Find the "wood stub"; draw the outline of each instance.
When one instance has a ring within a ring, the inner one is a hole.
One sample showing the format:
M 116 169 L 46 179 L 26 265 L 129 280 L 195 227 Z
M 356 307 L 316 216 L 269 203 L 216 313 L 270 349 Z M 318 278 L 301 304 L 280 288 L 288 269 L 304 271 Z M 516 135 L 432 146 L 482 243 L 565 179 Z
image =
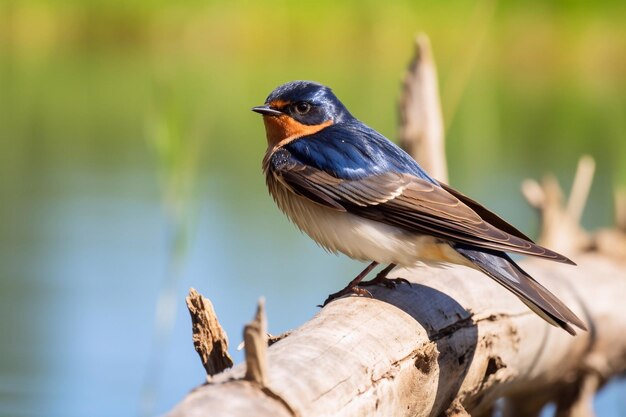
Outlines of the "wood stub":
M 288 330 L 288 331 L 282 333 L 278 335 L 272 335 L 268 333 L 267 335 L 268 339 L 268 346 L 271 346 L 281 340 L 289 336 L 292 332 L 292 330 Z
M 267 326 L 264 308 L 264 299 L 260 298 L 257 310 L 254 320 L 244 327 L 244 338 L 246 370 L 245 379 L 256 383 L 263 387 L 267 386 L 267 354 L 268 338 L 266 330 Z
M 400 120 L 399 133 L 399 139 L 402 147 L 428 172 L 437 179 L 448 184 L 447 164 L 445 156 L 444 131 L 435 61 L 432 53 L 428 36 L 420 33 L 415 39 L 415 53 L 403 81 L 399 109 Z
M 209 377 L 222 372 L 227 369 L 233 367 L 233 362 L 228 352 L 228 340 L 225 332 L 218 320 L 211 302 L 200 294 L 194 288 L 190 288 L 189 294 L 186 298 L 186 302 L 192 321 L 192 337 L 195 350 L 199 355 L 206 372 Z
M 592 246 L 592 240 L 588 233 L 581 227 L 580 222 L 589 193 L 595 169 L 595 162 L 591 157 L 586 155 L 580 158 L 571 192 L 567 200 L 557 178 L 552 175 L 546 175 L 540 184 L 533 180 L 525 180 L 522 184 L 522 192 L 529 204 L 539 211 L 541 219 L 540 232 L 538 242 L 542 245 L 570 256 L 585 250 L 589 250 Z
M 592 183 L 595 171 L 595 161 L 590 155 L 583 155 L 579 160 L 574 180 L 568 201 L 566 209 L 567 214 L 575 224 L 580 224 L 583 212 L 586 205 L 589 193 Z
M 581 252 L 593 250 L 617 260 L 626 261 L 626 189 L 619 189 L 615 191 L 615 221 L 616 227 L 599 230 L 591 234 L 585 231 L 580 224 L 581 219 L 588 197 L 595 169 L 595 162 L 590 156 L 586 155 L 580 158 L 569 198 L 565 199 L 564 194 L 558 182 L 554 176 L 550 175 L 545 176 L 541 183 L 530 179 L 525 180 L 522 184 L 522 193 L 530 205 L 538 210 L 541 218 L 540 233 L 538 242 L 545 246 L 570 256 L 574 256 Z

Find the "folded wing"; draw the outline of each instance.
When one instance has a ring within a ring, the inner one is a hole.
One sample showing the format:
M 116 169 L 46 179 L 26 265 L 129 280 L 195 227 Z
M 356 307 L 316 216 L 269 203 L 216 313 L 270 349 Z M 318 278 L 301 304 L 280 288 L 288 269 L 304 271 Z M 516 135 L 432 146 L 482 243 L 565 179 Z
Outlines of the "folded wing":
M 362 217 L 378 221 L 418 233 L 426 233 L 447 240 L 486 249 L 518 253 L 535 256 L 560 262 L 574 264 L 568 258 L 534 243 L 518 230 L 478 203 L 447 186 L 440 186 L 408 174 L 390 172 L 354 180 L 341 179 L 321 170 L 300 163 L 294 159 L 284 158 L 280 163 L 272 166 L 270 175 L 273 175 L 296 193 L 324 206 L 337 210 L 349 212 Z

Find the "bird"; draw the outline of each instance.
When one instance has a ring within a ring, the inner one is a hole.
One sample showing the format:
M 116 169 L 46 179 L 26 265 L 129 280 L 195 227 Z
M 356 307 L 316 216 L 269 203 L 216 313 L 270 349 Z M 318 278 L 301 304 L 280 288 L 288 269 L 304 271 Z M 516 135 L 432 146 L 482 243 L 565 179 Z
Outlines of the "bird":
M 312 81 L 292 81 L 279 86 L 272 91 L 262 105 L 251 109 L 263 116 L 267 145 L 262 167 L 269 192 L 281 211 L 302 231 L 330 253 L 342 253 L 353 259 L 370 262 L 344 289 L 329 295 L 324 304 L 348 294 L 368 294 L 365 285 L 384 285 L 391 288 L 407 280 L 401 278 L 389 279 L 386 275 L 397 266 L 409 267 L 424 262 L 464 265 L 483 272 L 514 294 L 533 311 L 549 323 L 575 335 L 574 326 L 587 331 L 585 324 L 561 301 L 514 262 L 507 253 L 524 254 L 567 264 L 576 264 L 564 256 L 537 244 L 513 226 L 478 202 L 432 177 L 407 153 L 387 138 L 352 115 L 329 87 Z M 379 264 L 388 265 L 369 281 L 362 281 Z

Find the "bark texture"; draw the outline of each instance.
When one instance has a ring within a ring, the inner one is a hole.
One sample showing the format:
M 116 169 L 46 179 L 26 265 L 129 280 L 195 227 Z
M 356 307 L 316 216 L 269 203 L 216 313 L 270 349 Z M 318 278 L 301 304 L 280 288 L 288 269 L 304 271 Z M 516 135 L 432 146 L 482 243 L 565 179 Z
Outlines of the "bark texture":
M 208 377 L 221 372 L 233 366 L 233 362 L 228 352 L 228 339 L 216 316 L 212 303 L 206 298 L 199 294 L 195 289 L 191 288 L 188 297 L 186 297 L 186 302 L 192 321 L 192 337 L 195 350 L 199 355 Z
M 591 385 L 600 386 L 610 378 L 624 373 L 626 369 L 626 264 L 597 254 L 577 256 L 578 268 L 531 259 L 521 264 L 585 320 L 591 330 L 573 337 L 541 320 L 514 296 L 481 273 L 465 267 L 430 267 L 398 271 L 395 275 L 408 279 L 415 284 L 398 286 L 395 290 L 373 288 L 374 298 L 348 297 L 332 302 L 308 322 L 268 349 L 266 382 L 261 384 L 243 380 L 246 370 L 243 364 L 214 377 L 212 383 L 196 389 L 168 415 L 173 416 L 209 415 L 216 416 L 362 416 L 366 415 L 395 416 L 488 415 L 496 398 L 509 397 L 528 408 L 537 408 L 549 401 L 561 400 L 560 410 L 579 407 Z

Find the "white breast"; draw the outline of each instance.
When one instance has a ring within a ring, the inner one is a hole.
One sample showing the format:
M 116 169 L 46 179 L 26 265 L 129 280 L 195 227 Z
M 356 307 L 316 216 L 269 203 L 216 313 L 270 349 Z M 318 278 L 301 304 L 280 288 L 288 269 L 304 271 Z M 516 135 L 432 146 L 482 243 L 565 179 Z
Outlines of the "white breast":
M 322 206 L 294 193 L 274 177 L 270 171 L 267 180 L 269 191 L 279 207 L 299 228 L 325 249 L 334 253 L 340 252 L 352 258 L 367 261 L 376 261 L 382 264 L 397 264 L 403 266 L 411 266 L 420 261 L 450 262 L 465 264 L 469 262 L 455 251 L 450 245 L 431 236 L 412 233 L 399 228 Z

